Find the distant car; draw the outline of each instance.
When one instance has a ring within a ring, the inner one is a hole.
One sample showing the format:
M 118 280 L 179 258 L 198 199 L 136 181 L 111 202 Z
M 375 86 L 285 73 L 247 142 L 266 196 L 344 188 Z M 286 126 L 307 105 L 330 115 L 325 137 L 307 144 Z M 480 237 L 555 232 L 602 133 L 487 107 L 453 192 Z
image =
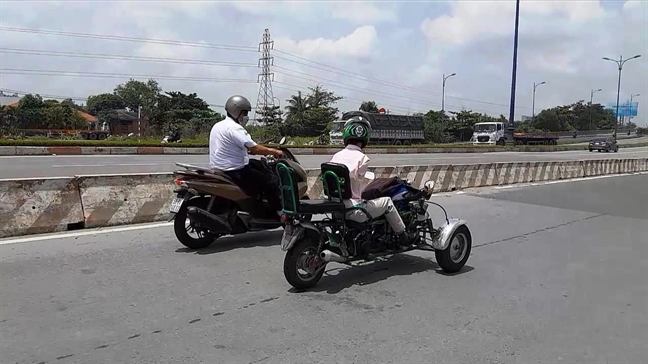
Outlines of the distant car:
M 588 148 L 591 153 L 594 150 L 609 152 L 611 151 L 618 152 L 618 145 L 615 139 L 610 137 L 602 137 L 598 138 L 595 138 L 590 141 Z

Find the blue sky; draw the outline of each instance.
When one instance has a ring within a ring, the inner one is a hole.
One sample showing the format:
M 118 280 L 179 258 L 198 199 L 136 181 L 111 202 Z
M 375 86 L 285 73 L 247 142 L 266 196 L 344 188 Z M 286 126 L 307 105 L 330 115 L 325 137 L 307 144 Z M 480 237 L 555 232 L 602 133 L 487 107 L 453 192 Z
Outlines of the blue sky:
M 456 72 L 457 76 L 448 80 L 446 92 L 446 110 L 466 108 L 495 115 L 508 114 L 511 68 L 514 0 L 485 1 L 345 2 L 323 1 L 264 2 L 134 1 L 3 1 L 0 5 L 0 26 L 35 29 L 251 47 L 257 47 L 265 28 L 269 28 L 275 43 L 275 80 L 274 94 L 284 105 L 286 97 L 317 83 L 345 97 L 337 106 L 342 110 L 357 109 L 361 100 L 373 100 L 395 112 L 414 112 L 441 108 L 441 75 Z M 259 87 L 256 82 L 258 52 L 50 35 L 0 30 L 1 66 L 0 88 L 51 95 L 85 98 L 90 94 L 109 92 L 128 77 L 116 74 L 163 75 L 159 81 L 163 89 L 196 92 L 211 104 L 222 104 L 232 94 L 241 93 L 256 102 Z M 522 0 L 516 117 L 531 115 L 533 82 L 547 82 L 537 89 L 536 114 L 543 108 L 589 99 L 591 89 L 604 89 L 595 95 L 595 102 L 613 102 L 616 97 L 617 66 L 600 58 L 643 54 L 642 58 L 628 62 L 623 71 L 621 101 L 639 93 L 639 117 L 633 121 L 646 125 L 648 86 L 648 6 L 646 1 L 542 1 Z M 15 74 L 17 69 L 107 73 L 114 76 L 101 78 Z M 147 61 L 51 56 L 51 51 L 148 57 Z M 246 67 L 197 64 L 191 60 L 245 63 Z M 15 49 L 38 51 L 41 56 L 16 54 Z M 160 61 L 169 58 L 189 60 L 182 64 Z M 244 80 L 240 82 L 216 82 L 223 78 Z

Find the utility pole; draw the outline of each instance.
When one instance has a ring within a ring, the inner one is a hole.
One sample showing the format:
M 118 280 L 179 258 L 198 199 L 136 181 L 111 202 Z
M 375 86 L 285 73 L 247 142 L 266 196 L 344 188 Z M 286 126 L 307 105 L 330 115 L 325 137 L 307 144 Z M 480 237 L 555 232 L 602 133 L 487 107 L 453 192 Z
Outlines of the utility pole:
M 641 55 L 637 55 L 628 59 L 624 60 L 622 54 L 619 60 L 616 60 L 605 57 L 602 59 L 605 60 L 615 62 L 618 66 L 618 85 L 617 89 L 616 112 L 616 121 L 614 131 L 614 139 L 616 140 L 617 131 L 620 117 L 619 116 L 619 101 L 620 95 L 621 79 L 621 75 L 623 66 L 627 61 L 641 57 Z
M 442 122 L 444 126 L 445 124 L 445 91 L 446 81 L 447 79 L 456 75 L 456 73 L 453 73 L 447 76 L 445 74 L 443 75 L 442 90 L 442 108 L 441 112 Z
M 516 0 L 515 24 L 514 29 L 513 61 L 512 70 L 511 88 L 510 97 L 510 104 L 509 119 L 506 136 L 506 144 L 514 144 L 514 140 L 513 136 L 515 128 L 514 125 L 515 101 L 516 84 L 517 66 L 518 45 L 519 31 L 519 22 L 520 4 L 520 0 Z
M 603 91 L 601 90 L 603 89 L 598 89 L 596 90 L 592 89 L 591 92 L 590 102 L 589 109 L 589 114 L 590 124 L 589 129 L 591 132 L 592 128 L 592 117 L 593 99 L 593 95 L 597 92 Z
M 546 82 L 543 81 L 543 82 L 536 84 L 535 82 L 533 85 L 533 91 L 532 110 L 532 123 L 534 122 L 535 116 L 535 99 L 536 91 L 537 87 L 546 83 Z
M 271 39 L 269 29 L 265 29 L 261 43 L 259 43 L 259 52 L 261 52 L 261 56 L 258 62 L 258 67 L 261 68 L 261 72 L 258 76 L 257 82 L 260 84 L 255 113 L 255 120 L 265 124 L 270 120 L 274 112 L 275 108 L 272 84 L 271 82 L 274 81 L 274 74 L 271 70 L 270 67 L 274 65 L 274 57 L 271 56 L 271 52 L 274 48 L 274 41 Z M 261 117 L 257 116 L 260 112 Z

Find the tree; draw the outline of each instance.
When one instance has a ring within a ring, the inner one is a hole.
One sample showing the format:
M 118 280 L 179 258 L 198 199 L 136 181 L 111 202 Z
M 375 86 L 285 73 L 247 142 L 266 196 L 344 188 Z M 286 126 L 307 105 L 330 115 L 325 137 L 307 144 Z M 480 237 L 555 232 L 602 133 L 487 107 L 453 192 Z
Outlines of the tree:
M 80 116 L 77 110 L 68 104 L 65 104 L 56 102 L 56 103 L 44 108 L 45 125 L 47 128 L 58 129 L 81 129 L 86 126 L 86 122 L 84 118 Z
M 372 113 L 378 113 L 379 109 L 375 101 L 363 101 L 360 106 L 359 110 L 362 111 Z
M 224 116 L 211 110 L 208 103 L 199 97 L 195 93 L 187 94 L 177 91 L 173 91 L 158 95 L 155 113 L 150 120 L 152 126 L 161 132 L 167 132 L 172 128 L 176 128 L 181 129 L 182 134 L 194 136 L 200 134 L 208 133 L 214 123 L 224 119 Z
M 141 107 L 141 117 L 151 118 L 155 113 L 155 108 L 160 94 L 162 90 L 154 79 L 150 79 L 146 82 L 131 79 L 127 82 L 119 85 L 114 89 L 114 94 L 119 96 L 124 101 L 126 106 L 130 111 L 137 112 L 139 107 Z
M 104 93 L 105 94 L 92 95 L 88 97 L 86 104 L 86 108 L 87 112 L 94 116 L 98 116 L 101 112 L 105 111 L 122 109 L 126 109 L 126 104 L 122 98 L 114 94 Z
M 339 110 L 333 106 L 338 101 L 342 98 L 318 85 L 314 88 L 308 88 L 311 92 L 304 97 L 300 92 L 287 100 L 286 112 L 286 126 L 290 135 L 316 136 L 325 134 L 331 122 L 335 120 Z
M 590 105 L 589 103 L 584 103 L 582 100 L 574 104 L 559 106 L 553 108 L 542 110 L 535 118 L 532 124 L 533 128 L 537 130 L 556 132 L 559 131 L 584 130 L 590 130 L 590 124 L 592 129 L 610 129 L 614 127 L 615 121 L 614 113 L 599 104 Z

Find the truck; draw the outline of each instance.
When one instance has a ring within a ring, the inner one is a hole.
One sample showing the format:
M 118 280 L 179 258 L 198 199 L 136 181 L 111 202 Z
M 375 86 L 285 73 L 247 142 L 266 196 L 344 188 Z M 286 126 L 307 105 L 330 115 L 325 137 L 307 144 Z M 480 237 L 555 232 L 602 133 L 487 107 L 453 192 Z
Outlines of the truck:
M 360 116 L 368 120 L 372 128 L 370 142 L 374 144 L 407 145 L 423 143 L 425 140 L 423 116 L 401 115 L 390 114 L 382 112 L 374 113 L 359 111 L 350 111 L 342 114 L 341 118 L 333 122 L 329 136 L 331 145 L 343 145 L 343 134 L 345 121 L 355 116 Z
M 473 145 L 506 145 L 506 135 L 507 123 L 501 122 L 484 122 L 474 124 Z M 525 133 L 517 132 L 513 132 L 513 140 L 515 145 L 530 145 L 534 144 L 551 145 L 557 145 L 560 137 L 562 133 L 548 132 Z

